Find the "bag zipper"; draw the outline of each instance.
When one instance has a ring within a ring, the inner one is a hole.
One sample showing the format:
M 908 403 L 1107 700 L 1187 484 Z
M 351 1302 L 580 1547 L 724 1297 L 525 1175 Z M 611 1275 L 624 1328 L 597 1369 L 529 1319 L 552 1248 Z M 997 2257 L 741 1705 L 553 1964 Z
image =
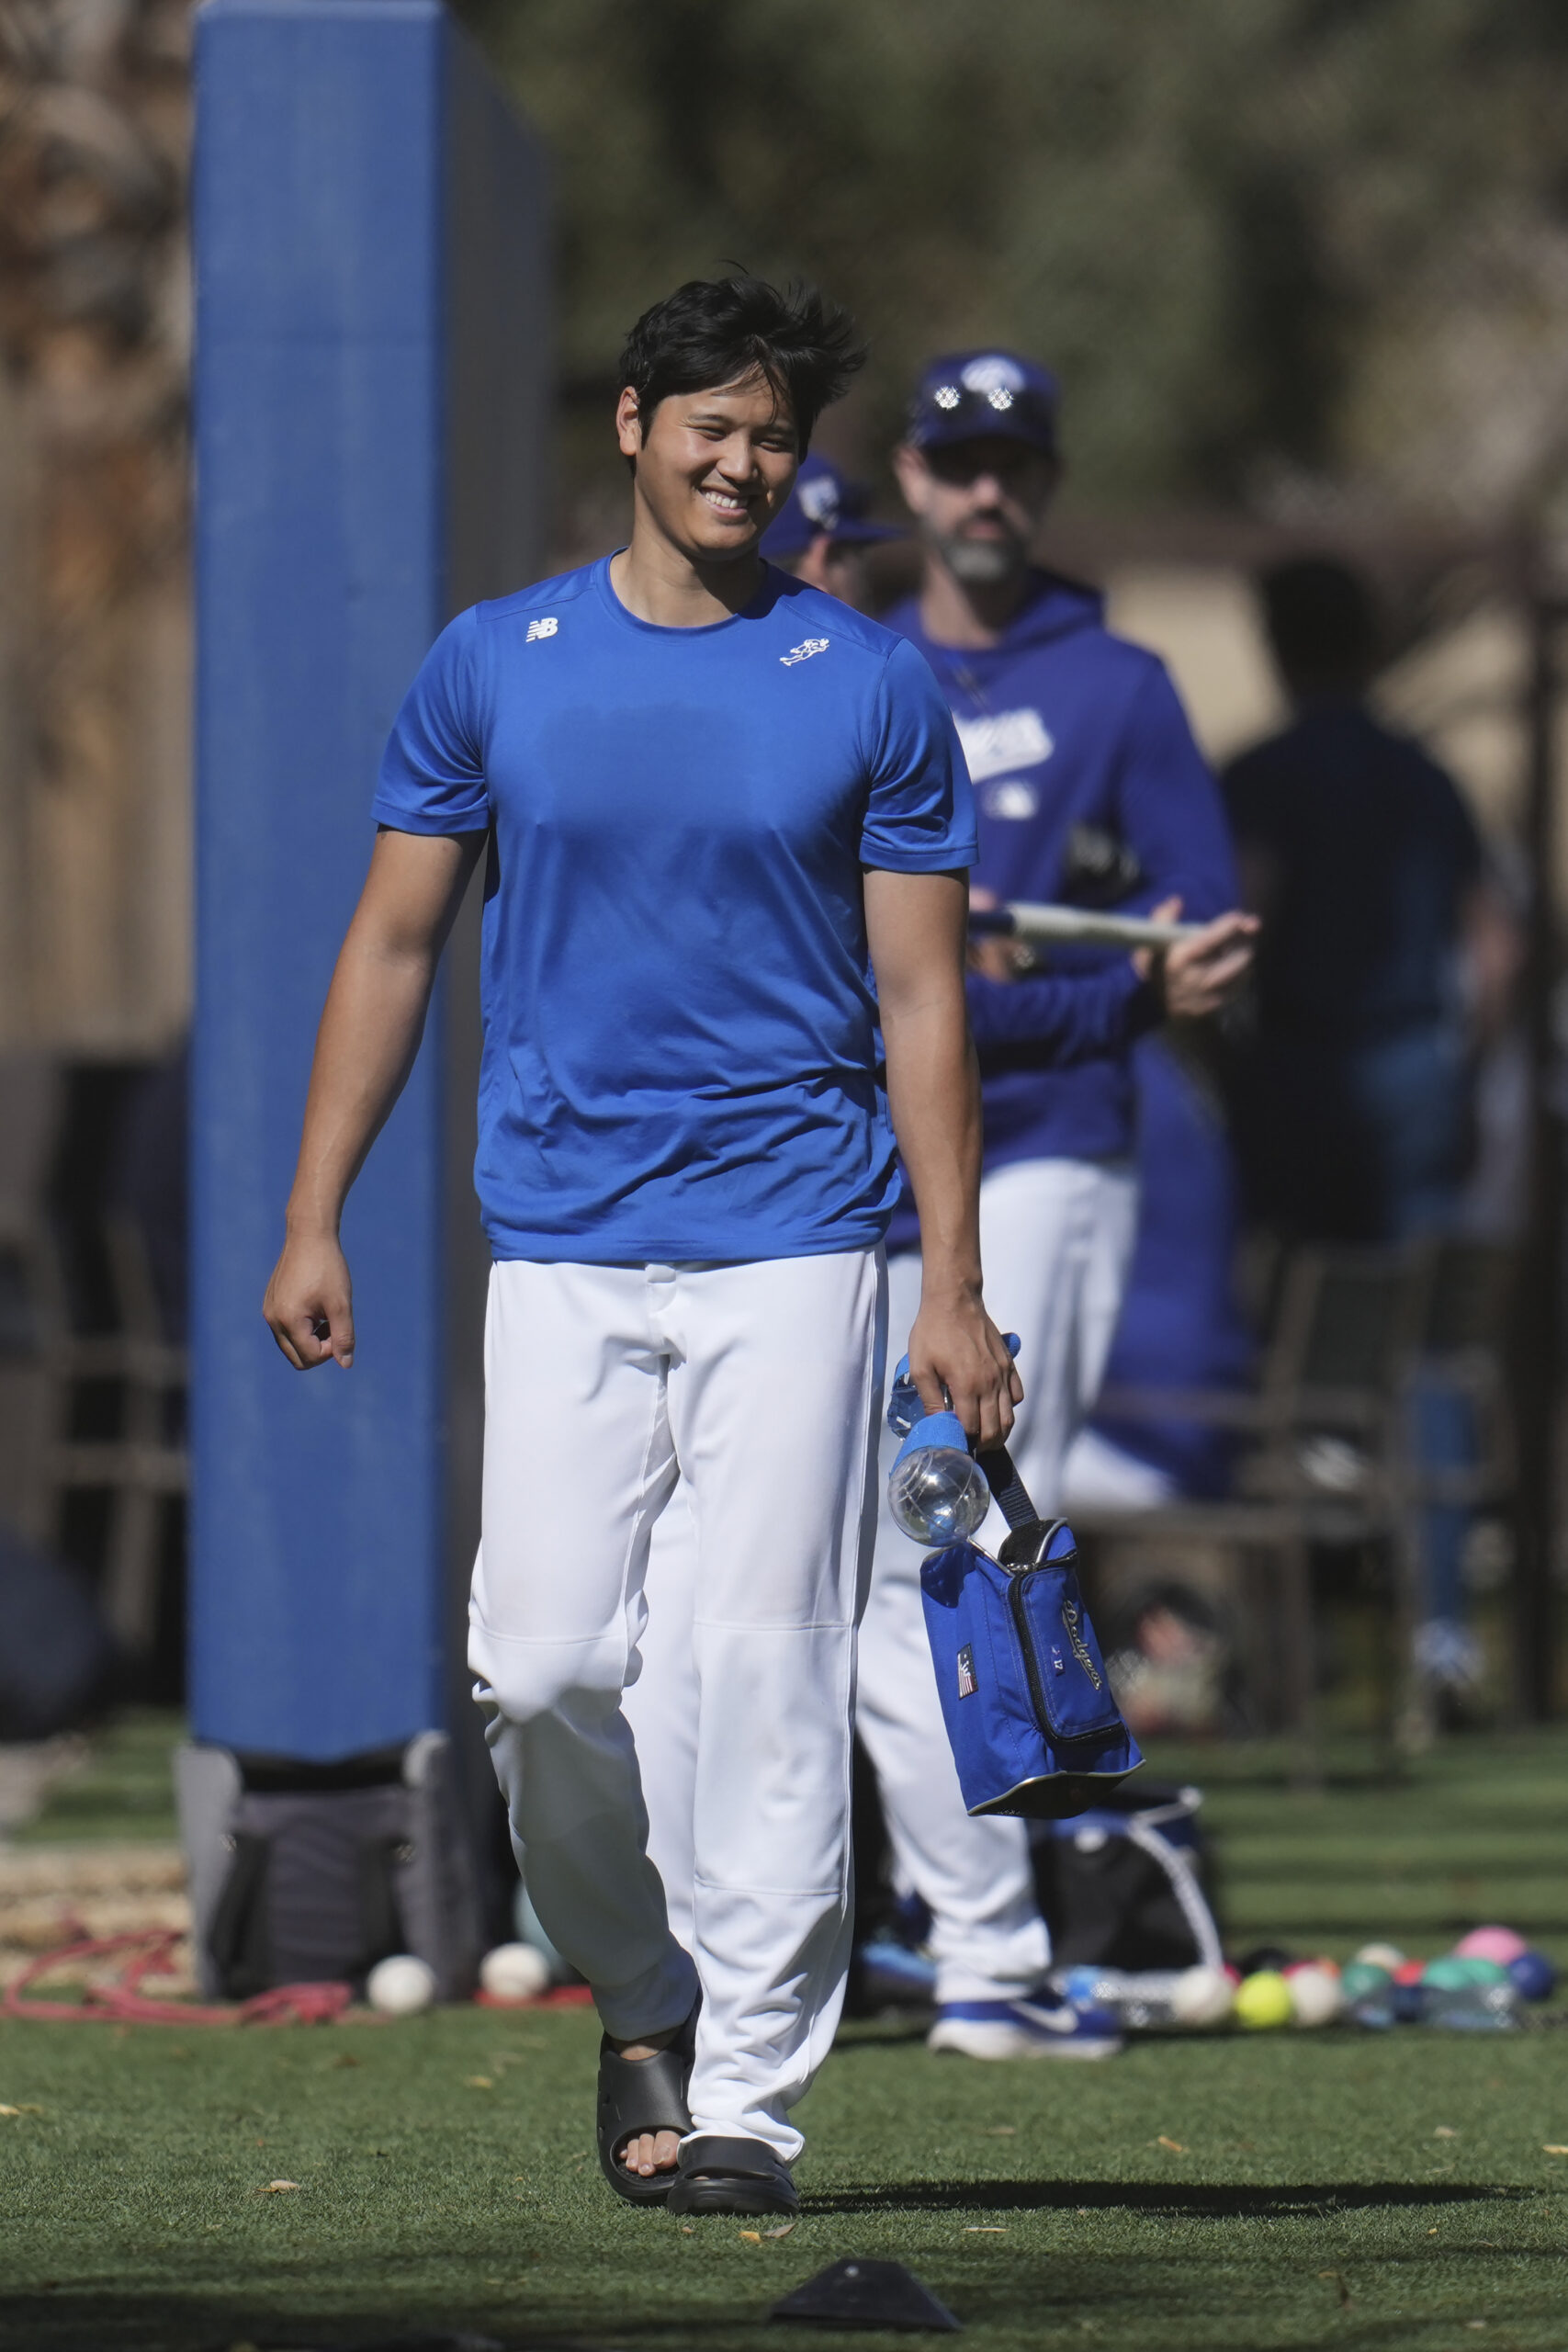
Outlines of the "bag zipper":
M 1010 1575 L 1009 1581 L 1009 1600 L 1026 1671 L 1027 1679 L 1039 1729 L 1054 1742 L 1061 1737 L 1052 1726 L 1046 1710 L 1044 1693 L 1025 1611 L 1023 1589 L 1029 1571 Z
M 1024 1588 L 1028 1577 L 1039 1569 L 1014 1571 L 1009 1577 L 1009 1602 L 1024 1663 L 1029 1689 L 1039 1730 L 1055 1745 L 1109 1736 L 1121 1722 L 1120 1713 L 1107 1690 L 1108 1711 L 1104 1720 L 1076 1734 L 1059 1730 L 1052 1724 L 1024 1603 Z

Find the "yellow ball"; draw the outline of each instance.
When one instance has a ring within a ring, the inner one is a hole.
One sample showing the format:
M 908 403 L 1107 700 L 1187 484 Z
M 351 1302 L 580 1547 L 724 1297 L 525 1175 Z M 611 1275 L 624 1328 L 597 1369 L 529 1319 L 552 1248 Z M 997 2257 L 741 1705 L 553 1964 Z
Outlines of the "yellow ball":
M 1290 1987 L 1284 1977 L 1275 1971 L 1261 1971 L 1244 1979 L 1234 1995 L 1234 2015 L 1244 2028 L 1258 2030 L 1283 2027 L 1292 2019 L 1293 2008 Z

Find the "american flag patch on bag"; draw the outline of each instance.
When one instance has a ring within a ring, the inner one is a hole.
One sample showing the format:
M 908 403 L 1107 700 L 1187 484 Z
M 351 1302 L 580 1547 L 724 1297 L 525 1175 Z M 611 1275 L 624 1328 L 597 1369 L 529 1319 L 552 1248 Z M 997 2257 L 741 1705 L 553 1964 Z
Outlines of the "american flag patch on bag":
M 972 1645 L 965 1645 L 957 1653 L 957 1671 L 958 1697 L 962 1699 L 975 1694 L 977 1689 L 977 1683 L 975 1672 Z

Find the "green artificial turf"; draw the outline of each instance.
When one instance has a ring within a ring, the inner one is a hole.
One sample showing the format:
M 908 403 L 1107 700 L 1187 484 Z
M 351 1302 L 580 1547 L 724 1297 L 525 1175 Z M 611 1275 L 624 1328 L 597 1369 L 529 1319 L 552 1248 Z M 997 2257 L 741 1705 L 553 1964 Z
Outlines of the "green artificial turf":
M 1052 2346 L 1167 2352 L 1333 2346 L 1453 2352 L 1462 2346 L 1561 2347 L 1568 2338 L 1568 2070 L 1558 2036 L 1291 2035 L 1143 2043 L 1111 2064 L 990 2066 L 928 2056 L 918 2042 L 865 2028 L 844 2037 L 801 2112 L 812 2145 L 799 2170 L 806 2211 L 787 2237 L 747 2243 L 734 2220 L 690 2223 L 622 2208 L 599 2180 L 588 2137 L 596 2030 L 584 2013 L 468 2014 L 273 2032 L 6 2025 L 0 2031 L 0 2096 L 25 2112 L 0 2118 L 0 2273 L 6 2277 L 5 2342 L 17 2347 L 329 2346 L 460 2329 L 513 2344 L 732 2348 L 790 2341 L 761 2324 L 773 2300 L 840 2255 L 891 2256 L 910 2266 L 961 2317 L 976 2352 Z
M 182 1717 L 173 1710 L 138 1708 L 125 1710 L 92 1737 L 85 1759 L 51 1786 L 41 1814 L 18 1833 L 16 1843 L 22 1845 L 115 1841 L 172 1841 L 178 1836 L 171 1764 L 174 1749 L 186 1732 Z
M 1450 1739 L 1391 1779 L 1371 1743 L 1336 1742 L 1328 1751 L 1326 1785 L 1318 1792 L 1291 1787 L 1291 1752 L 1255 1742 L 1179 1748 L 1150 1743 L 1149 1773 L 1198 1784 L 1205 1792 L 1201 1816 L 1213 1844 L 1223 1922 L 1231 1950 L 1267 1940 L 1343 1959 L 1369 1938 L 1389 1939 L 1424 1956 L 1442 1951 L 1463 1929 L 1482 1922 L 1505 1922 L 1568 1963 L 1568 1732 L 1556 1728 Z
M 804 2217 L 786 2237 L 748 2243 L 738 2222 L 677 2222 L 620 2207 L 599 2179 L 590 2132 L 596 2028 L 583 2012 L 467 2013 L 270 2032 L 0 2023 L 0 2339 L 10 2351 L 366 2346 L 399 2335 L 464 2331 L 506 2344 L 734 2352 L 820 2336 L 763 2326 L 770 2302 L 843 2254 L 905 2262 L 956 2311 L 976 2352 L 1078 2346 L 1094 2352 L 1454 2352 L 1469 2345 L 1561 2352 L 1568 2346 L 1568 2158 L 1544 2153 L 1568 2144 L 1568 2030 L 1468 2038 L 1407 2030 L 1145 2041 L 1111 2064 L 996 2066 L 928 2056 L 918 2039 L 878 2025 L 847 2030 L 805 2106 Z M 1233 1950 L 1267 1939 L 1342 1954 L 1374 1932 L 1432 1953 L 1477 1919 L 1503 1917 L 1568 1960 L 1568 1736 L 1554 1731 L 1449 1743 L 1390 1784 L 1371 1751 L 1336 1744 L 1322 1794 L 1291 1790 L 1288 1755 L 1259 1746 L 1154 1751 L 1151 1771 L 1204 1786 Z M 58 1789 L 35 1837 L 158 1834 L 171 1721 L 139 1717 L 102 1743 L 87 1773 Z M 868 2332 L 824 2340 L 886 2347 L 919 2339 Z

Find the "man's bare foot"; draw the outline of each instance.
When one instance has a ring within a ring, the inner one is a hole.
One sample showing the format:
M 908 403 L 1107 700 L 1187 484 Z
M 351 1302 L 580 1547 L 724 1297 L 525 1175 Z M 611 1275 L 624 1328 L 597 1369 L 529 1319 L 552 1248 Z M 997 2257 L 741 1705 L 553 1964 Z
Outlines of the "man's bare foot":
M 626 2170 L 644 2177 L 675 2169 L 681 2135 L 668 2129 L 656 2133 L 646 2132 L 627 2142 L 616 2152 L 616 2159 Z M 632 2063 L 651 2058 L 675 2040 L 682 2028 L 677 2027 L 645 2040 L 625 2042 L 607 2036 L 616 2054 Z

